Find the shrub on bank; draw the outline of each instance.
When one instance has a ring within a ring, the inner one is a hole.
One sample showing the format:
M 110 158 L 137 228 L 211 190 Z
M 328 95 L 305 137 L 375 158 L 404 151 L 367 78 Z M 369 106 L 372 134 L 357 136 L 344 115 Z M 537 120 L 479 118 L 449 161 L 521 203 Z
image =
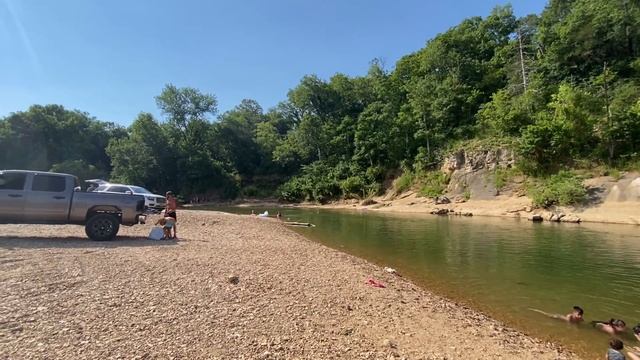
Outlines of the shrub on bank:
M 443 194 L 450 180 L 448 175 L 440 171 L 433 171 L 429 172 L 425 172 L 420 174 L 418 180 L 419 185 L 420 183 L 420 195 L 427 197 L 434 197 L 439 196 Z
M 408 190 L 413 186 L 415 179 L 413 172 L 409 171 L 405 171 L 402 175 L 395 180 L 393 184 L 394 194 L 397 195 L 402 193 Z
M 554 205 L 574 205 L 585 201 L 587 196 L 586 190 L 583 185 L 581 179 L 571 172 L 567 171 L 561 171 L 558 173 L 548 177 L 529 187 L 529 195 L 532 199 L 535 206 L 546 207 Z

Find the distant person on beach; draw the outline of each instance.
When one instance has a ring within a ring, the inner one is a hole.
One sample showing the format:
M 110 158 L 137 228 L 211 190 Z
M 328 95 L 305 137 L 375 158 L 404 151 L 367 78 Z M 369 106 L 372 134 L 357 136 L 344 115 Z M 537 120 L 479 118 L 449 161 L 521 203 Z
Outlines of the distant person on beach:
M 599 321 L 592 321 L 591 324 L 596 328 L 610 335 L 615 336 L 624 332 L 626 328 L 626 324 L 623 320 L 617 319 L 611 319 L 607 322 Z
M 536 309 L 529 309 L 542 314 L 549 317 L 556 319 L 563 320 L 570 323 L 575 324 L 581 323 L 584 319 L 583 317 L 584 311 L 581 307 L 576 305 L 573 309 L 571 313 L 565 315 L 559 314 L 552 314 Z
M 172 227 L 173 229 L 173 238 L 177 240 L 177 227 L 175 223 L 177 220 L 177 216 L 176 212 L 177 208 L 177 200 L 175 196 L 172 191 L 166 191 L 166 198 L 165 217 L 172 217 L 175 221 Z
M 635 337 L 639 342 L 640 340 L 640 323 L 633 328 L 633 332 Z
M 278 211 L 276 217 L 278 220 L 282 220 L 282 214 L 279 212 Z
M 606 355 L 606 359 L 609 360 L 624 360 L 626 359 L 623 353 L 622 354 L 622 350 L 624 346 L 622 342 L 618 339 L 611 339 L 609 343 L 609 348 Z

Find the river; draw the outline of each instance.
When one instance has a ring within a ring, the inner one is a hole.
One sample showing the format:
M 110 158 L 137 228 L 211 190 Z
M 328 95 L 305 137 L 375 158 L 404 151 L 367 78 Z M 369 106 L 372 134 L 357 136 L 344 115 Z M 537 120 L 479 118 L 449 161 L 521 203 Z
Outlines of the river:
M 281 210 L 285 219 L 314 223 L 316 228 L 293 228 L 308 238 L 328 246 L 366 259 L 380 265 L 392 267 L 416 284 L 488 314 L 510 325 L 538 338 L 557 342 L 589 358 L 602 358 L 608 344 L 608 336 L 594 330 L 587 322 L 594 320 L 607 320 L 613 317 L 625 320 L 629 329 L 623 340 L 627 345 L 639 345 L 631 335 L 631 327 L 640 322 L 640 227 L 630 225 L 533 223 L 523 220 L 483 217 L 466 218 L 317 209 L 285 208 L 267 208 L 272 215 Z M 585 325 L 573 326 L 529 310 L 533 308 L 548 312 L 565 314 L 571 311 L 573 304 L 585 309 Z M 216 210 L 249 214 L 250 208 L 216 208 Z M 262 212 L 266 208 L 253 208 Z

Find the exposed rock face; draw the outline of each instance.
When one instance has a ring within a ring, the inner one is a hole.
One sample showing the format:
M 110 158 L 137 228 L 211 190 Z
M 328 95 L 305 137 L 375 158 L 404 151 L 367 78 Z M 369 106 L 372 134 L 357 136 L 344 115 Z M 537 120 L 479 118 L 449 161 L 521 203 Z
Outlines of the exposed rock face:
M 453 154 L 444 160 L 441 170 L 445 173 L 450 176 L 450 182 L 446 192 L 452 195 L 460 195 L 466 192 L 470 192 L 472 199 L 491 199 L 498 194 L 493 177 L 491 173 L 497 168 L 507 169 L 512 167 L 515 162 L 514 152 L 508 149 L 497 149 L 495 150 L 469 151 L 461 150 Z

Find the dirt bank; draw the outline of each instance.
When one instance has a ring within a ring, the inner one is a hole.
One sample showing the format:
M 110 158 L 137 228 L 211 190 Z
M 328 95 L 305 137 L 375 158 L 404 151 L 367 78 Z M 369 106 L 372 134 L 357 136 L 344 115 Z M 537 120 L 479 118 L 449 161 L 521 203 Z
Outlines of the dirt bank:
M 0 359 L 74 358 L 79 359 L 126 358 L 245 359 L 323 359 L 327 358 L 368 359 L 405 358 L 412 359 L 567 359 L 575 357 L 550 344 L 527 337 L 483 315 L 445 300 L 367 262 L 306 240 L 277 222 L 250 217 L 198 211 L 179 212 L 179 242 L 143 240 L 150 226 L 123 228 L 119 240 L 103 243 L 86 240 L 81 227 L 0 225 Z M 364 283 L 370 276 L 382 282 L 387 288 L 376 288 Z M 237 285 L 229 281 L 231 276 L 239 277 Z

